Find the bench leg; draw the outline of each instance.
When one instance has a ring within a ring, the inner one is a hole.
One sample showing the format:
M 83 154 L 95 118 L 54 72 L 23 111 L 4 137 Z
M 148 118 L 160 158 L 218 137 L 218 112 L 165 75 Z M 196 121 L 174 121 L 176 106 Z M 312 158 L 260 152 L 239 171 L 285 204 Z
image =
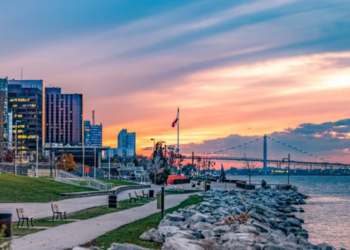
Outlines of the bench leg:
M 52 221 L 53 220 L 54 221 L 55 220 L 54 215 L 55 217 L 55 213 L 53 213 Z
M 66 212 L 65 211 L 64 216 L 65 220 L 67 220 L 66 216 Z
M 33 222 L 33 218 L 31 218 L 31 223 L 32 227 L 34 227 Z
M 17 226 L 18 229 L 20 224 L 21 219 L 19 219 Z
M 27 223 L 27 227 L 29 228 L 29 219 L 26 219 Z
M 62 213 L 60 213 L 61 222 L 63 220 L 62 217 Z
M 22 226 L 21 224 L 22 228 L 24 224 L 24 219 L 22 219 Z

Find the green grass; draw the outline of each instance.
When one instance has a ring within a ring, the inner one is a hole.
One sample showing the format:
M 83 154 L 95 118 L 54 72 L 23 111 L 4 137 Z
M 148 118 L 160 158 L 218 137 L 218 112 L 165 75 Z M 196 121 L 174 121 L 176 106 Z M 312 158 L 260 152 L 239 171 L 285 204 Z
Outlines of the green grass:
M 114 180 L 103 179 L 99 179 L 99 180 L 104 182 L 107 183 L 113 183 L 115 187 L 116 186 L 131 185 L 141 185 L 138 183 L 130 182 L 126 181 Z
M 118 229 L 109 232 L 85 245 L 86 247 L 97 246 L 103 249 L 109 248 L 112 243 L 130 243 L 138 245 L 144 247 L 154 249 L 161 249 L 162 245 L 154 242 L 149 242 L 140 240 L 139 238 L 143 233 L 151 228 L 157 228 L 161 220 L 161 216 L 160 213 L 156 213 L 140 220 L 135 221 L 131 223 L 118 228 Z M 177 210 L 195 204 L 197 204 L 203 201 L 203 196 L 190 196 L 189 198 L 177 206 L 166 210 L 166 213 L 172 213 Z
M 103 215 L 107 214 L 121 211 L 135 207 L 141 206 L 151 201 L 155 200 L 155 198 L 145 198 L 136 202 L 129 203 L 129 200 L 125 200 L 118 202 L 117 208 L 110 208 L 106 206 L 95 207 L 73 213 L 67 215 L 67 219 L 78 220 L 84 220 L 97 217 Z M 75 221 L 64 221 L 58 220 L 52 221 L 52 217 L 48 218 L 34 219 L 34 227 L 54 227 L 74 222 Z M 23 236 L 41 231 L 37 229 L 17 228 L 17 222 L 12 224 L 13 236 Z
M 52 178 L 39 178 L 31 177 L 9 174 L 0 174 L 0 203 L 4 203 L 31 202 L 45 202 L 61 200 L 66 199 L 66 197 L 61 196 L 60 193 L 67 193 L 89 191 L 97 191 L 93 189 L 70 185 L 58 182 L 54 182 Z

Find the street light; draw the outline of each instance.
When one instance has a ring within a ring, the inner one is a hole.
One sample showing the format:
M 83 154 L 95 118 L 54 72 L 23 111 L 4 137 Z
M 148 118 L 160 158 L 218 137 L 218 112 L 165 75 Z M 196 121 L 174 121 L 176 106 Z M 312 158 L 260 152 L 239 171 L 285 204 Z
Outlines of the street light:
M 288 158 L 284 158 L 283 157 L 282 162 L 288 161 L 288 184 L 289 186 L 290 178 L 290 154 L 288 154 Z
M 38 150 L 39 146 L 39 135 L 37 135 L 36 138 L 36 177 L 40 177 L 38 175 L 38 158 L 39 160 L 38 156 L 39 148 Z
M 155 138 L 153 138 L 149 139 L 153 141 L 153 152 L 155 149 Z

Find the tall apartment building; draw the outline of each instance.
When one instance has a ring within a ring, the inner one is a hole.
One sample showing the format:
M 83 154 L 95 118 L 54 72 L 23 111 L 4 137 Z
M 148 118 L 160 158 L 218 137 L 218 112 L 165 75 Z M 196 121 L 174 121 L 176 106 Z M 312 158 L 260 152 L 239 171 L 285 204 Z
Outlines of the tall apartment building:
M 16 80 L 8 80 L 8 108 L 12 114 L 12 121 L 13 125 L 12 136 L 12 145 L 15 145 L 16 136 L 15 135 L 16 123 L 17 125 L 17 136 L 18 140 L 17 144 L 18 154 L 25 155 L 31 155 L 36 154 L 36 145 L 37 135 L 39 138 L 39 154 L 41 154 L 43 143 L 45 136 L 45 131 L 44 127 L 45 121 L 45 92 L 43 80 Z
M 117 154 L 122 157 L 127 157 L 134 156 L 136 152 L 136 133 L 134 132 L 129 133 L 128 134 L 127 129 L 122 129 L 118 135 L 118 147 Z
M 85 146 L 90 146 L 101 147 L 102 145 L 102 124 L 98 125 L 94 125 L 89 121 L 84 121 L 84 142 Z
M 61 88 L 45 88 L 46 104 L 46 123 L 45 128 L 46 132 L 45 143 L 59 143 L 64 145 L 68 144 L 72 146 L 81 146 L 83 141 L 83 94 L 61 94 Z
M 8 146 L 9 133 L 8 126 L 8 118 L 9 120 L 8 113 L 8 80 L 9 79 L 5 78 L 4 79 L 0 79 L 0 162 L 4 161 L 5 154 L 4 153 L 6 149 Z

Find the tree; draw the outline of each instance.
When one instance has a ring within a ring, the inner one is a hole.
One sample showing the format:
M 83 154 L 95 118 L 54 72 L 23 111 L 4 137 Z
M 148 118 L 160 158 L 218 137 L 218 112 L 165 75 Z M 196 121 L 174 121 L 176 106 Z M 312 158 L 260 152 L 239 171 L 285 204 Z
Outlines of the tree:
M 249 185 L 251 185 L 251 175 L 253 174 L 253 170 L 252 167 L 253 169 L 256 165 L 257 164 L 253 164 L 251 163 L 245 153 L 243 157 L 244 158 L 244 162 L 246 167 L 245 167 L 247 170 L 247 174 L 249 178 Z
M 154 184 L 161 184 L 167 181 L 168 177 L 170 173 L 170 169 L 168 164 L 167 159 L 165 156 L 164 149 L 162 146 L 162 142 L 161 141 L 156 143 L 154 153 L 153 151 L 151 162 L 149 167 L 150 173 L 150 179 L 156 183 Z
M 13 162 L 14 160 L 14 154 L 12 150 L 7 149 L 5 153 L 5 161 L 8 162 Z
M 76 168 L 76 162 L 74 160 L 74 156 L 72 154 L 66 155 L 68 154 L 64 154 L 61 156 L 61 160 L 58 162 L 57 163 L 57 168 L 60 169 L 70 172 L 74 171 Z

